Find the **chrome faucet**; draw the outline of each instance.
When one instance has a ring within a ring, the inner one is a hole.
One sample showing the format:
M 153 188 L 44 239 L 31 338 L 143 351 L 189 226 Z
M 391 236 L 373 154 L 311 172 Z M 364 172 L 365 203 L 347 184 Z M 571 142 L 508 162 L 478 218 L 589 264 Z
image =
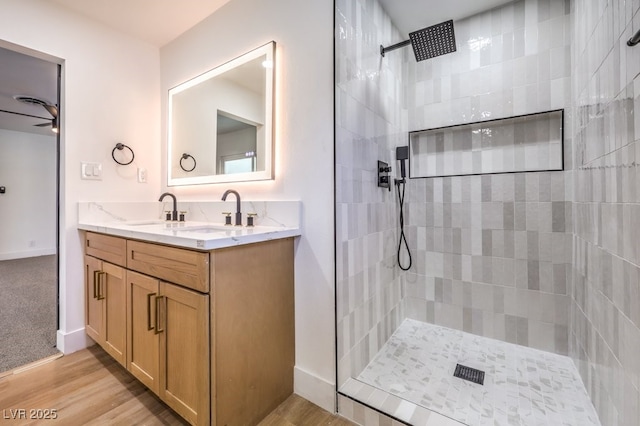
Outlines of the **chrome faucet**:
M 173 202 L 173 209 L 171 215 L 173 221 L 177 221 L 178 219 L 177 204 L 177 200 L 174 194 L 168 193 L 164 193 L 160 196 L 158 201 L 162 202 L 163 200 L 166 196 L 170 196 L 172 198 Z
M 238 192 L 234 190 L 228 190 L 226 191 L 225 191 L 222 197 L 222 201 L 226 201 L 227 196 L 230 194 L 234 194 L 236 197 L 236 203 L 235 224 L 237 226 L 241 226 L 242 224 L 242 217 L 241 210 L 240 206 L 241 202 L 240 196 Z

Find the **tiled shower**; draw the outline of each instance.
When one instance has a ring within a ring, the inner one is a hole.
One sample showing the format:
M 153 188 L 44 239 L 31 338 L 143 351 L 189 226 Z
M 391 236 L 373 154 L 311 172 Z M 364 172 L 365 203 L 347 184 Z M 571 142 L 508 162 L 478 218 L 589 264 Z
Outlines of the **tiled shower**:
M 415 321 L 571 358 L 603 425 L 639 425 L 640 347 L 640 176 L 637 155 L 640 126 L 633 113 L 640 91 L 640 50 L 626 46 L 626 42 L 640 27 L 639 2 L 620 1 L 521 0 L 454 22 L 458 52 L 416 63 L 410 47 L 380 56 L 379 47 L 405 39 L 377 0 L 336 0 L 336 208 L 338 387 L 351 398 L 348 384 L 361 375 L 404 323 Z M 409 179 L 406 187 L 405 230 L 414 265 L 405 273 L 397 266 L 398 210 L 396 187 L 390 191 L 376 187 L 378 159 L 397 167 L 394 147 L 408 145 L 408 132 L 524 115 L 564 109 L 563 171 L 501 173 Z M 406 423 L 419 424 L 414 418 L 397 415 L 406 405 L 401 401 L 380 410 Z M 343 410 L 363 424 L 375 414 L 359 418 L 352 406 Z M 344 405 L 358 404 L 343 398 Z M 378 410 L 370 401 L 359 401 Z

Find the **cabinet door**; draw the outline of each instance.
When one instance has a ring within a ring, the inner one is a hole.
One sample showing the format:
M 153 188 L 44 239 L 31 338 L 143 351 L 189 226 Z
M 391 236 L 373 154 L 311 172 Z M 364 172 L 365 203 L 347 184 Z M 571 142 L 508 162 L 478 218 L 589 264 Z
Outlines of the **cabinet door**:
M 103 320 L 104 316 L 102 300 L 99 297 L 99 292 L 98 288 L 99 280 L 99 274 L 103 263 L 99 260 L 89 256 L 85 256 L 85 322 L 86 326 L 85 329 L 88 336 L 101 345 L 103 340 Z
M 98 293 L 103 303 L 103 341 L 101 347 L 122 365 L 126 367 L 126 300 L 125 277 L 125 269 L 106 262 L 102 262 L 102 273 L 98 275 Z
M 85 256 L 85 302 L 86 333 L 122 365 L 126 365 L 126 316 L 125 269 L 89 256 Z
M 158 323 L 161 327 L 160 340 L 160 397 L 172 408 L 191 423 L 197 425 L 209 424 L 209 391 L 210 387 L 209 376 L 209 296 L 192 291 L 172 284 L 160 282 L 160 298 Z
M 159 393 L 159 334 L 160 330 L 157 323 L 157 307 L 160 299 L 158 297 L 159 281 L 149 277 L 128 270 L 126 274 L 127 308 L 127 340 L 128 344 L 127 359 L 127 369 L 146 386 L 155 393 Z

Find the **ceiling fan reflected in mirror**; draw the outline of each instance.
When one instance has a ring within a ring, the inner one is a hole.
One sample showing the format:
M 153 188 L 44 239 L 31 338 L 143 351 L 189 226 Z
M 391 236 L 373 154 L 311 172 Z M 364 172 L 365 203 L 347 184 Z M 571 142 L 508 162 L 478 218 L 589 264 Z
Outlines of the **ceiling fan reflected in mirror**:
M 49 103 L 41 99 L 29 96 L 19 95 L 12 97 L 18 101 L 27 104 L 34 105 L 38 105 L 42 107 L 51 115 L 52 119 L 44 123 L 33 125 L 39 127 L 46 127 L 51 126 L 51 130 L 55 133 L 58 133 L 58 110 L 57 106 Z

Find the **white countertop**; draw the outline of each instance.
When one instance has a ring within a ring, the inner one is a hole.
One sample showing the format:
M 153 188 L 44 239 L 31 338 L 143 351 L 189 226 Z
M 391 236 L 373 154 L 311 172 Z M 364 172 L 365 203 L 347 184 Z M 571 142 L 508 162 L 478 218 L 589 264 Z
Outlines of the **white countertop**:
M 86 221 L 78 224 L 78 229 L 145 241 L 158 243 L 200 250 L 209 250 L 239 245 L 297 236 L 302 235 L 299 227 L 270 226 L 257 226 L 253 227 L 239 226 L 231 226 L 220 223 L 190 221 L 182 222 L 169 222 L 154 220 L 140 221 L 111 221 L 107 222 L 93 221 Z

